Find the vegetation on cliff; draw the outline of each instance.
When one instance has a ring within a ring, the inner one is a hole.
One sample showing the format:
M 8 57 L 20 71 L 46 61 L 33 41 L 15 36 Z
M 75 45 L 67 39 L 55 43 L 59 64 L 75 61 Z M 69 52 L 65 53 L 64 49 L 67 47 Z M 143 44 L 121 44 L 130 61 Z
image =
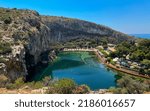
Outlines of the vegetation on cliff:
M 23 78 L 19 78 L 13 82 L 9 82 L 7 78 L 5 76 L 1 76 L 0 79 L 0 88 L 5 88 L 9 90 L 20 89 L 27 88 L 25 89 L 30 88 L 28 89 L 33 90 L 45 88 L 45 89 L 44 93 L 53 94 L 82 94 L 89 93 L 90 89 L 88 86 L 84 85 L 80 85 L 80 86 L 76 84 L 73 80 L 69 79 L 52 80 L 50 77 L 46 77 L 41 81 L 33 82 L 35 81 L 31 82 L 24 82 L 24 79 Z
M 58 80 L 56 81 L 46 77 L 43 81 L 35 82 L 31 82 L 25 83 L 23 79 L 27 75 L 33 73 L 29 73 L 29 70 L 38 63 L 47 61 L 49 60 L 44 58 L 46 53 L 48 57 L 48 52 L 54 52 L 50 54 L 49 53 L 51 61 L 55 57 L 53 53 L 56 52 L 56 53 L 63 48 L 94 47 L 102 44 L 105 48 L 107 43 L 111 43 L 118 44 L 116 48 L 117 51 L 110 54 L 111 57 L 119 57 L 124 58 L 128 54 L 130 59 L 137 62 L 141 64 L 140 72 L 150 74 L 150 69 L 149 71 L 150 63 L 150 40 L 143 40 L 139 41 L 137 45 L 134 42 L 134 38 L 105 26 L 81 20 L 62 17 L 47 16 L 43 16 L 39 15 L 36 11 L 28 10 L 24 10 L 10 9 L 0 8 L 0 83 L 1 87 L 6 87 L 9 89 L 16 89 L 21 88 L 27 85 L 28 86 L 34 89 L 45 87 L 48 87 L 47 93 L 85 93 L 89 92 L 89 88 L 85 85 L 79 86 L 74 83 L 74 81 L 67 79 Z M 124 88 L 119 90 L 120 92 L 131 93 L 143 93 L 143 89 L 136 88 L 136 85 L 140 84 L 140 87 L 145 89 L 146 91 L 149 86 L 145 86 L 145 84 L 141 84 L 141 82 L 133 81 L 131 79 L 125 78 L 125 80 L 120 80 L 119 86 Z M 131 86 L 122 86 L 126 81 L 130 81 Z M 133 90 L 126 89 L 127 87 L 131 88 L 133 85 Z
M 134 40 L 134 38 L 125 34 L 122 33 L 114 30 L 110 28 L 103 25 L 101 25 L 90 22 L 77 19 L 65 18 L 65 17 L 47 16 L 42 16 L 42 19 L 47 26 L 50 27 L 53 34 L 58 36 L 60 41 L 62 41 L 62 38 L 66 38 L 65 42 L 66 41 L 70 40 L 70 38 L 79 40 L 79 41 L 83 39 L 84 41 L 88 41 L 89 40 L 93 42 L 100 42 L 102 38 L 103 39 L 107 39 L 110 43 L 118 43 L 123 41 L 127 41 Z
M 12 49 L 11 49 L 10 45 L 11 47 L 10 43 L 5 42 L 7 43 L 1 41 L 0 44 L 0 54 L 3 54 L 10 53 Z
M 111 52 L 109 56 L 112 58 L 115 58 L 116 57 L 124 59 L 125 64 L 127 62 L 125 61 L 131 62 L 135 62 L 133 63 L 138 65 L 137 69 L 136 67 L 136 71 L 137 71 L 141 74 L 146 74 L 150 75 L 150 40 L 148 39 L 139 39 L 136 43 L 134 42 L 123 42 L 119 44 L 115 47 L 116 51 L 115 52 Z M 128 67 L 128 64 L 125 66 Z
M 39 15 L 36 11 L 29 10 L 15 9 L 17 8 L 12 9 L 0 8 L 0 60 L 3 65 L 3 67 L 0 66 L 0 73 L 4 74 L 11 78 L 9 79 L 15 79 L 22 76 L 26 76 L 29 72 L 30 68 L 40 62 L 46 62 L 45 59 L 43 61 L 43 53 L 47 53 L 47 51 L 48 51 L 52 52 L 53 50 L 57 53 L 61 48 L 68 47 L 95 47 L 100 44 L 104 41 L 108 41 L 112 43 L 119 43 L 123 41 L 131 41 L 135 38 L 133 38 L 127 35 L 114 30 L 108 27 L 85 21 L 81 20 L 62 17 L 47 16 L 43 16 Z M 12 61 L 13 59 L 13 63 L 17 63 L 18 66 L 14 67 L 13 65 L 4 63 L 4 60 Z M 22 70 L 18 69 L 21 65 Z M 7 67 L 7 65 L 11 66 L 13 67 Z M 17 72 L 20 70 L 22 72 Z M 10 73 L 12 74 L 7 74 Z
M 142 94 L 148 92 L 150 92 L 150 80 L 146 79 L 137 78 L 129 76 L 123 76 L 122 78 L 117 81 L 117 86 L 118 84 L 117 88 L 110 88 L 109 90 L 114 93 L 117 94 Z

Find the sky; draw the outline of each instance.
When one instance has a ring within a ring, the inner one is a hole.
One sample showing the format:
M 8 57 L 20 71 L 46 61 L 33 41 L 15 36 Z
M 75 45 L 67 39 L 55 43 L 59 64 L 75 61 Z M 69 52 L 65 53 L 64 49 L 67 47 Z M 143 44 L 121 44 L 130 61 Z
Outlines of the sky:
M 39 12 L 42 15 L 63 16 L 65 17 L 76 18 L 84 20 L 93 22 L 107 26 L 119 31 L 122 32 L 129 34 L 150 34 L 150 0 L 0 0 L 0 7 L 10 8 L 29 9 L 35 10 Z

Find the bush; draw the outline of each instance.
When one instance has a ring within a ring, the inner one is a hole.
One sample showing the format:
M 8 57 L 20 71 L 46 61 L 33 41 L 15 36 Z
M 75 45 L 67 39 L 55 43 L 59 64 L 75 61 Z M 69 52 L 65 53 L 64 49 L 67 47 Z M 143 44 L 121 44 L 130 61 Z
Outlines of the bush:
M 32 89 L 38 89 L 44 87 L 43 82 L 41 81 L 36 81 L 38 82 L 32 81 L 33 82 L 28 82 L 24 84 Z
M 0 42 L 0 54 L 3 54 L 10 53 L 12 49 L 11 48 L 10 44 L 8 43 L 6 43 Z
M 115 94 L 121 94 L 121 90 L 123 89 L 119 88 L 112 87 L 108 90 L 111 92 Z M 126 94 L 125 92 L 124 94 Z
M 108 55 L 105 51 L 105 50 L 102 49 L 98 50 L 105 55 L 106 58 Z
M 6 88 L 9 89 L 16 89 L 20 88 L 25 85 L 24 81 L 22 77 L 21 77 L 17 79 L 16 79 L 14 83 L 10 82 L 7 82 L 5 85 Z
M 117 63 L 115 62 L 111 59 L 110 62 L 113 66 L 114 65 Z
M 73 91 L 74 94 L 84 94 L 89 93 L 90 89 L 87 85 L 83 85 L 76 87 L 76 89 L 74 90 Z
M 19 88 L 24 85 L 24 81 L 22 77 L 18 78 L 17 81 L 16 79 L 14 84 L 16 88 Z
M 5 87 L 8 81 L 8 78 L 4 75 L 0 75 L 0 87 Z
M 35 82 L 34 87 L 36 89 L 38 89 L 43 87 L 43 83 L 39 81 L 37 82 Z
M 10 83 L 8 84 L 6 84 L 6 88 L 9 89 L 16 89 L 16 86 L 14 84 Z
M 17 8 L 12 8 L 12 10 L 17 10 Z
M 141 94 L 148 91 L 149 93 L 150 89 L 150 85 L 145 83 L 149 83 L 148 79 L 147 81 L 145 80 L 147 82 L 138 81 L 140 80 L 133 79 L 130 77 L 126 76 L 124 77 L 123 77 L 117 81 L 118 85 L 118 88 L 111 88 L 110 91 L 114 92 L 112 93 L 123 94 Z
M 21 77 L 17 79 L 16 79 L 14 83 L 7 83 L 6 86 L 7 89 L 17 89 L 25 85 L 24 81 L 22 77 Z
M 12 21 L 11 17 L 7 16 L 5 16 L 4 15 L 3 20 L 5 24 L 10 24 Z
M 4 58 L 0 57 L 0 63 L 5 63 L 6 61 Z
M 25 84 L 31 88 L 34 88 L 35 82 L 33 81 L 32 82 L 28 82 Z
M 53 87 L 55 91 L 55 93 L 64 94 L 72 94 L 74 89 L 76 88 L 76 85 L 74 81 L 69 79 L 63 79 L 59 80 L 55 83 L 54 83 Z
M 46 93 L 49 94 L 84 94 L 89 93 L 90 89 L 89 87 L 85 85 L 77 86 L 73 80 L 69 79 L 62 79 L 55 81 L 57 80 L 51 80 L 51 78 L 50 77 L 46 77 L 41 81 L 36 82 L 32 81 L 34 82 L 29 82 L 25 83 L 23 79 L 24 78 L 19 78 L 13 83 L 8 83 L 3 85 L 8 89 L 18 89 L 24 87 L 22 86 L 27 86 L 31 88 L 32 89 L 37 89 L 42 88 L 46 86 Z M 1 83 L 0 85 L 2 85 Z M 6 80 L 5 81 L 6 83 Z
M 49 86 L 51 82 L 51 77 L 48 76 L 46 77 L 42 80 L 44 85 L 45 86 Z

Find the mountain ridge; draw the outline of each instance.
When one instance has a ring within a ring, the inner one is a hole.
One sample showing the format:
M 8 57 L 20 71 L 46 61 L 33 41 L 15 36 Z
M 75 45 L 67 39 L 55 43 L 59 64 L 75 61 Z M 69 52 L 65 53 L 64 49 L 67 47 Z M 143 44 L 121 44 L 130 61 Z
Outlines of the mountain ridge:
M 12 9 L 0 8 L 0 43 L 1 41 L 0 48 L 0 75 L 6 75 L 10 80 L 14 80 L 18 78 L 19 77 L 26 77 L 29 73 L 30 68 L 42 61 L 45 54 L 48 56 L 47 52 L 52 53 L 54 49 L 53 48 L 54 44 L 58 44 L 60 45 L 70 41 L 71 40 L 75 40 L 82 39 L 84 43 L 85 41 L 86 43 L 87 39 L 93 42 L 101 42 L 102 39 L 106 39 L 108 42 L 117 44 L 118 43 L 125 41 L 132 41 L 135 39 L 132 37 L 114 30 L 110 28 L 99 25 L 89 22 L 77 19 L 73 19 L 61 17 L 45 16 L 41 16 L 38 12 L 30 10 L 15 9 Z M 88 48 L 91 45 L 87 45 Z

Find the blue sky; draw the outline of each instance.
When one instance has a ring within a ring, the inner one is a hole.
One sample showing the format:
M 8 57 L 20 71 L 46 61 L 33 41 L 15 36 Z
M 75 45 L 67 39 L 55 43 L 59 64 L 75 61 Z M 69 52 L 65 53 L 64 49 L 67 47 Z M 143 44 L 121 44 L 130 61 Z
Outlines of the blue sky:
M 105 25 L 122 32 L 130 34 L 141 33 L 150 33 L 150 0 L 0 0 L 0 7 L 12 8 L 16 7 L 17 8 L 21 8 L 37 10 L 40 14 L 45 15 L 64 16 L 66 17 L 77 18 Z

